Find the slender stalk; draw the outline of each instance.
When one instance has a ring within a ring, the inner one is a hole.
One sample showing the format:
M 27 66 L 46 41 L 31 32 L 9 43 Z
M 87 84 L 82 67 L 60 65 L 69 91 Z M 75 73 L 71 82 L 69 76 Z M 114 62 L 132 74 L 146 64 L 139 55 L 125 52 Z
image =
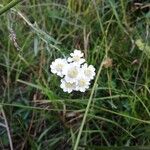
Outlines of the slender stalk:
M 85 111 L 83 119 L 81 124 L 77 138 L 75 143 L 74 150 L 77 150 L 78 148 L 79 143 L 83 129 L 84 125 L 86 121 L 86 120 L 90 107 L 93 97 L 95 89 L 96 88 L 98 79 L 102 69 L 103 65 L 103 60 L 100 66 L 95 80 L 91 93 L 87 106 Z
M 24 0 L 14 0 L 12 1 L 5 6 L 1 9 L 0 10 L 0 15 L 1 15 L 16 5 L 20 2 Z
M 7 120 L 5 113 L 1 105 L 0 106 L 2 115 L 3 115 L 4 120 L 5 124 L 5 128 L 6 128 L 9 141 L 10 145 L 10 150 L 13 150 L 13 142 L 12 141 L 10 132 Z

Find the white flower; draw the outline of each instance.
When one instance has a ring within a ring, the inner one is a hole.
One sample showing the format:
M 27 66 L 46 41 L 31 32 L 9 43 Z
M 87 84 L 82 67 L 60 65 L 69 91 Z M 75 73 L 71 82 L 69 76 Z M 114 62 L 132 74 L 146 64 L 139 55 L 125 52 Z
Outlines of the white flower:
M 75 49 L 73 53 L 69 54 L 72 56 L 68 58 L 68 62 L 75 62 L 81 64 L 85 62 L 85 59 L 82 58 L 84 54 L 79 50 L 77 50 Z
M 75 83 L 66 82 L 64 79 L 61 79 L 61 85 L 60 86 L 63 90 L 65 92 L 71 93 L 75 88 Z
M 81 71 L 81 70 L 80 66 L 76 63 L 71 63 L 67 65 L 66 66 L 63 71 L 63 74 L 66 76 L 64 78 L 66 81 L 71 83 L 76 82 L 77 79 Z
M 65 66 L 68 64 L 66 59 L 63 59 L 59 58 L 52 62 L 51 66 L 50 64 L 51 72 L 55 74 L 56 74 L 61 77 L 63 77 L 63 75 L 62 71 L 63 71 Z
M 90 84 L 90 82 L 94 77 L 96 73 L 95 74 L 95 70 L 94 66 L 90 65 L 89 64 L 89 67 L 87 63 L 83 64 L 85 61 L 85 60 L 83 57 L 83 53 L 79 50 L 74 50 L 74 52 L 69 55 L 71 56 L 67 59 L 63 59 L 59 58 L 52 62 L 51 66 L 50 64 L 51 72 L 55 74 L 56 74 L 61 77 L 61 82 L 60 87 L 64 90 L 62 91 L 70 93 L 73 91 L 77 91 L 84 92 L 89 88 Z
M 94 78 L 95 74 L 95 67 L 94 69 L 93 65 L 89 65 L 89 66 L 85 63 L 86 64 L 82 65 L 82 70 L 85 76 L 90 80 L 92 80 Z
M 76 82 L 76 91 L 85 92 L 87 88 L 88 90 L 90 83 L 90 82 L 85 76 L 81 74 L 77 81 Z

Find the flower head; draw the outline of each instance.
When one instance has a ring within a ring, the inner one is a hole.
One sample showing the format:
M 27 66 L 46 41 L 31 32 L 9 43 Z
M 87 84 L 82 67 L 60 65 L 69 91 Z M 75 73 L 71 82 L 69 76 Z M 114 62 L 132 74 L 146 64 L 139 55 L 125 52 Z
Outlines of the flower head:
M 75 83 L 66 82 L 66 80 L 65 79 L 61 79 L 61 85 L 60 86 L 63 90 L 65 92 L 71 93 L 75 88 Z
M 113 63 L 113 60 L 111 58 L 107 57 L 102 63 L 105 68 L 107 68 L 112 67 Z
M 76 91 L 84 92 L 89 88 L 90 82 L 85 76 L 81 74 L 77 81 L 75 82 L 77 82 L 76 85 Z
M 86 64 L 82 65 L 82 70 L 84 74 L 86 77 L 87 78 L 90 80 L 92 80 L 94 78 L 95 74 L 95 67 L 94 69 L 93 65 L 89 65 L 89 66 L 85 63 Z
M 62 72 L 65 66 L 68 64 L 66 59 L 63 59 L 59 58 L 52 62 L 51 66 L 50 64 L 51 72 L 55 74 L 56 74 L 61 77 L 63 77 L 63 73 Z
M 67 65 L 66 66 L 63 71 L 63 74 L 66 76 L 64 78 L 66 81 L 71 83 L 76 82 L 77 79 L 80 73 L 80 66 L 78 64 L 74 63 L 71 63 Z
M 75 62 L 79 64 L 81 64 L 85 62 L 85 59 L 82 58 L 84 54 L 79 50 L 74 50 L 74 52 L 69 55 L 72 56 L 68 58 L 68 62 Z

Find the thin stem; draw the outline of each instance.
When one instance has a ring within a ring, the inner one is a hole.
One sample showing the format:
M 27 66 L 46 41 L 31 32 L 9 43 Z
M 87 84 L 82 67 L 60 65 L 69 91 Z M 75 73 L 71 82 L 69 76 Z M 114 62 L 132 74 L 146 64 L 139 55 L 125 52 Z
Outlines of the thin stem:
M 14 0 L 12 1 L 5 6 L 1 9 L 0 10 L 0 15 L 1 15 L 16 5 L 20 2 L 24 0 Z
M 4 120 L 5 124 L 5 128 L 6 128 L 9 141 L 10 145 L 10 149 L 13 150 L 13 145 L 11 137 L 9 128 L 6 116 L 4 111 L 2 107 L 3 106 L 0 106 L 2 115 L 3 115 Z
M 79 143 L 83 129 L 87 116 L 89 111 L 90 107 L 93 97 L 95 89 L 96 88 L 98 79 L 102 69 L 103 65 L 103 60 L 100 66 L 95 80 L 91 93 L 88 103 L 86 108 L 82 122 L 80 128 L 76 141 L 74 148 L 74 150 L 77 150 L 78 148 Z

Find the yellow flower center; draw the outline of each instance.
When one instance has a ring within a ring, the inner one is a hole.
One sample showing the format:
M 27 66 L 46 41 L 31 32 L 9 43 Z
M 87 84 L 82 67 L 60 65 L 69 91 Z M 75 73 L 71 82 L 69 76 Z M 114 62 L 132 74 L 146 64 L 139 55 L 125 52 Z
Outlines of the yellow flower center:
M 76 78 L 78 74 L 78 71 L 75 67 L 73 68 L 68 71 L 68 76 L 71 78 Z
M 79 61 L 80 59 L 80 57 L 78 56 L 74 56 L 73 59 L 73 61 Z
M 82 79 L 80 79 L 78 83 L 79 86 L 82 87 L 86 85 L 86 81 Z
M 91 73 L 90 69 L 86 69 L 84 72 L 86 76 L 90 76 L 91 74 Z
M 66 88 L 72 88 L 73 87 L 73 83 L 67 83 L 65 84 Z
M 61 71 L 63 67 L 63 64 L 57 64 L 56 66 L 56 70 L 59 71 Z

